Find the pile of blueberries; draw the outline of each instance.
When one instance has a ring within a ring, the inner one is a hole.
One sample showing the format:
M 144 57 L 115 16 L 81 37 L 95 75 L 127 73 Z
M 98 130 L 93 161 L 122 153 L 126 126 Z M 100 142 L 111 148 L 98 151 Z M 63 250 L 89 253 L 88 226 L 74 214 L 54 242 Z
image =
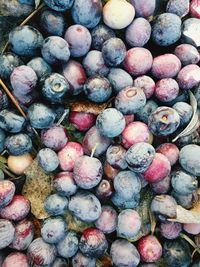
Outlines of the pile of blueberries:
M 34 237 L 34 225 L 30 218 L 31 206 L 27 197 L 19 194 L 13 181 L 1 172 L 0 177 L 0 267 L 11 267 L 47 266 L 56 267 L 96 267 L 103 256 L 109 255 L 112 261 L 112 266 L 121 267 L 155 267 L 161 258 L 171 267 L 200 267 L 200 261 L 192 262 L 192 248 L 181 237 L 183 233 L 193 238 L 200 233 L 200 224 L 175 222 L 168 220 L 176 218 L 178 205 L 190 210 L 198 198 L 198 178 L 200 174 L 200 129 L 196 127 L 193 132 L 173 143 L 173 139 L 190 123 L 194 115 L 195 103 L 191 103 L 188 95 L 193 94 L 200 109 L 200 55 L 198 51 L 200 44 L 200 0 L 173 0 L 165 1 L 165 10 L 160 14 L 156 13 L 160 0 L 109 0 L 104 3 L 100 0 L 44 0 L 45 6 L 32 26 L 28 25 L 15 27 L 9 34 L 10 51 L 0 55 L 0 77 L 10 89 L 27 116 L 24 118 L 9 101 L 4 91 L 0 89 L 0 152 L 7 153 L 9 170 L 17 176 L 23 175 L 28 166 L 37 158 L 39 164 L 45 172 L 54 176 L 52 181 L 53 193 L 47 197 L 44 206 L 49 217 L 41 222 L 41 237 Z M 145 237 L 137 238 L 142 230 L 142 218 L 137 209 L 140 205 L 142 193 L 149 189 L 153 194 L 150 210 L 157 220 L 156 233 L 149 232 Z M 97 105 L 108 102 L 108 106 L 97 115 L 86 111 L 67 110 L 70 99 L 86 101 Z M 69 230 L 69 223 L 66 219 L 66 213 L 70 213 L 75 220 L 89 225 L 82 233 Z M 72 140 L 64 123 L 68 122 L 84 135 L 82 142 Z M 42 145 L 35 155 L 36 130 Z M 18 1 L 29 6 L 34 4 L 32 0 Z

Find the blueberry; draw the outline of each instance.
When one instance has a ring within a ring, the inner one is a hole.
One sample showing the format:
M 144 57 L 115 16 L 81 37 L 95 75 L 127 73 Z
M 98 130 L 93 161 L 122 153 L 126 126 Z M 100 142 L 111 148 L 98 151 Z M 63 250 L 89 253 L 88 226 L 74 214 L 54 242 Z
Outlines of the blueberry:
M 171 180 L 170 176 L 169 175 L 167 176 L 163 179 L 160 181 L 151 183 L 152 190 L 156 193 L 159 194 L 165 194 L 170 190 Z
M 176 80 L 171 78 L 163 78 L 156 83 L 155 88 L 155 94 L 156 98 L 162 102 L 168 102 L 172 101 L 177 98 L 177 97 L 179 93 L 179 86 Z
M 31 266 L 40 266 L 45 265 L 49 266 L 52 264 L 56 257 L 56 248 L 54 245 L 50 244 L 47 243 L 42 240 L 42 238 L 36 238 L 30 245 L 28 248 L 27 253 L 28 259 Z
M 186 16 L 189 12 L 190 1 L 188 0 L 169 0 L 167 4 L 166 10 L 167 12 L 175 14 L 182 18 L 182 17 Z
M 51 127 L 53 125 L 55 118 L 55 114 L 52 109 L 41 103 L 36 103 L 32 105 L 31 105 L 28 110 L 28 118 L 30 122 L 31 126 L 37 129 L 42 129 Z
M 112 244 L 110 253 L 112 260 L 116 267 L 127 266 L 127 267 L 136 266 L 139 264 L 140 260 L 140 255 L 135 246 L 131 243 L 126 240 L 120 239 L 116 239 Z
M 144 107 L 146 103 L 146 97 L 142 89 L 141 88 L 133 87 L 126 87 L 119 92 L 115 99 L 115 108 L 121 112 L 125 115 L 137 113 L 139 109 Z
M 190 44 L 196 47 L 199 47 L 200 43 L 200 37 L 199 39 L 200 29 L 200 22 L 198 18 L 189 18 L 185 20 L 184 21 L 182 27 L 182 37 L 181 39 L 182 43 Z M 195 27 L 195 33 L 193 30 Z
M 200 56 L 198 50 L 193 45 L 187 44 L 181 44 L 176 47 L 174 51 L 175 54 L 180 60 L 183 65 L 196 64 L 199 62 L 200 58 Z
M 112 93 L 112 88 L 110 83 L 105 77 L 97 75 L 93 76 L 91 76 L 86 82 L 84 86 L 84 91 L 89 100 L 98 103 L 104 102 L 108 100 Z
M 7 247 L 13 240 L 14 239 L 15 229 L 13 225 L 9 220 L 1 219 L 0 220 L 0 247 L 1 251 L 2 249 Z
M 163 253 L 164 258 L 166 262 L 169 266 L 184 267 L 189 267 L 191 262 L 191 256 L 190 249 L 188 245 L 185 240 L 180 239 L 176 239 L 178 240 L 170 241 L 166 241 L 164 242 Z
M 8 180 L 1 180 L 0 183 L 0 208 L 3 208 L 7 206 L 12 200 L 14 196 L 15 192 L 15 187 L 14 183 Z
M 59 164 L 59 160 L 56 153 L 52 150 L 48 148 L 43 148 L 38 152 L 37 157 L 39 164 L 46 172 L 51 172 L 53 171 L 57 168 Z
M 23 63 L 19 57 L 13 53 L 9 52 L 0 55 L 0 77 L 7 80 L 9 79 L 11 74 L 15 67 L 19 67 L 18 66 L 23 64 Z
M 200 147 L 197 145 L 185 145 L 181 150 L 179 156 L 179 161 L 183 169 L 194 175 L 200 176 Z
M 200 73 L 200 68 L 198 65 L 194 64 L 189 64 L 181 69 L 176 79 L 178 83 L 180 88 L 184 90 L 187 90 L 192 89 L 199 85 L 200 79 L 199 77 Z
M 70 86 L 68 82 L 65 77 L 60 74 L 56 73 L 52 73 L 48 75 L 44 77 L 45 78 L 41 81 L 42 87 L 42 93 L 45 98 L 52 103 L 61 103 L 67 92 L 68 93 L 70 89 Z
M 128 239 L 133 239 L 139 232 L 141 228 L 141 224 L 142 224 L 141 218 L 138 213 L 134 210 L 130 209 L 126 209 L 122 211 L 121 211 L 118 216 L 117 232 L 117 236 L 120 237 Z
M 197 86 L 195 89 L 194 93 L 195 95 L 196 101 L 197 99 L 197 105 L 199 109 L 200 105 L 200 86 Z
M 155 81 L 150 77 L 146 75 L 142 75 L 142 76 L 137 77 L 134 81 L 133 85 L 136 87 L 138 87 L 142 89 L 143 89 L 145 95 L 148 100 L 154 93 L 155 87 Z
M 92 47 L 97 50 L 102 50 L 103 43 L 109 39 L 115 37 L 115 32 L 111 29 L 105 25 L 103 24 L 99 24 L 93 29 L 91 33 L 92 39 Z
M 65 11 L 71 8 L 73 4 L 74 0 L 67 0 L 63 2 L 62 0 L 46 0 L 44 1 L 47 6 L 56 11 Z
M 80 239 L 79 248 L 83 254 L 90 257 L 94 257 L 98 258 L 104 255 L 104 254 L 108 248 L 108 243 L 105 236 L 103 232 L 98 229 L 94 228 L 89 228 L 85 230 L 84 230 Z
M 117 193 L 125 200 L 132 200 L 132 198 L 140 192 L 141 188 L 141 182 L 139 177 L 138 174 L 135 173 L 131 171 L 120 171 L 114 179 L 114 188 Z
M 12 111 L 8 110 L 9 109 L 5 109 L 1 111 L 0 112 L 0 128 L 1 128 L 6 131 L 12 133 L 16 133 L 21 132 L 25 125 L 25 119 L 21 116 Z
M 176 239 L 179 235 L 182 230 L 182 225 L 181 223 L 173 222 L 162 222 L 160 226 L 161 235 L 166 238 L 171 240 L 172 239 Z
M 43 31 L 48 35 L 59 36 L 63 36 L 66 25 L 65 18 L 63 14 L 52 10 L 46 10 L 44 11 L 43 11 L 40 17 L 40 26 L 42 30 Z
M 75 217 L 85 222 L 91 222 L 96 221 L 99 217 L 101 213 L 101 205 L 99 201 L 96 197 L 96 196 L 91 193 L 87 191 L 78 191 L 75 195 L 71 197 L 69 204 L 69 209 Z
M 176 110 L 172 108 L 163 106 L 157 108 L 154 112 L 150 114 L 148 124 L 150 130 L 154 135 L 161 136 L 167 136 L 175 132 L 179 126 L 180 122 L 180 117 Z
M 93 28 L 100 22 L 102 11 L 102 2 L 99 0 L 95 1 L 95 2 L 91 0 L 75 0 L 73 6 L 71 10 L 72 17 L 74 21 L 76 24 L 80 24 L 88 28 Z
M 6 135 L 4 131 L 0 128 L 0 152 L 2 152 L 4 150 L 5 146 Z
M 134 85 L 133 84 L 133 80 L 130 74 L 128 73 L 124 70 L 120 68 L 111 68 L 107 78 L 110 82 L 113 88 L 117 93 L 126 87 Z
M 111 200 L 115 206 L 119 208 L 120 209 L 136 209 L 134 208 L 138 207 L 140 199 L 140 195 L 138 194 L 135 195 L 131 198 L 127 200 L 127 199 L 122 197 L 119 193 L 114 193 L 111 198 Z
M 53 183 L 53 189 L 61 196 L 65 196 L 67 197 L 72 195 L 76 193 L 77 189 L 77 186 L 75 182 L 73 177 L 73 173 L 69 172 L 61 172 L 57 174 L 54 176 Z
M 42 55 L 44 59 L 48 63 L 52 65 L 57 65 L 63 62 L 63 63 L 68 61 L 70 57 L 69 45 L 68 44 L 64 39 L 58 36 L 52 36 L 48 37 L 44 40 L 43 45 L 41 51 Z
M 80 252 L 78 251 L 76 255 L 72 258 L 72 266 L 75 267 L 96 267 L 96 258 L 94 258 L 88 257 L 84 255 Z
M 57 257 L 51 266 L 52 267 L 67 267 L 68 265 L 68 261 L 67 260 L 63 258 Z
M 106 64 L 110 66 L 116 66 L 122 63 L 125 58 L 126 54 L 126 47 L 124 43 L 121 39 L 114 37 L 113 37 L 104 42 L 102 48 L 102 55 L 104 59 Z
M 59 255 L 65 258 L 69 258 L 74 256 L 78 250 L 78 247 L 79 241 L 76 233 L 72 231 L 68 231 L 70 232 L 67 232 L 64 238 L 56 245 L 57 249 Z
M 126 153 L 126 161 L 128 164 L 129 169 L 135 172 L 137 172 L 141 173 L 147 170 L 154 158 L 155 154 L 155 150 L 153 146 L 147 143 L 143 142 L 139 143 L 138 143 L 130 147 Z
M 136 115 L 139 120 L 147 124 L 148 124 L 149 117 L 151 113 L 155 111 L 158 108 L 158 104 L 153 100 L 149 100 L 145 103 L 147 104 L 142 108 L 137 111 Z
M 44 59 L 40 57 L 35 57 L 37 58 L 34 58 L 27 63 L 27 66 L 31 67 L 35 72 L 39 80 L 40 79 L 43 77 L 41 76 L 45 76 L 51 73 L 52 72 L 52 68 L 51 67 L 48 63 L 44 61 Z
M 181 36 L 181 20 L 177 15 L 170 13 L 163 13 L 157 17 L 153 25 L 152 30 L 152 38 L 155 43 L 161 46 L 168 46 L 173 44 L 177 42 Z
M 81 25 L 77 24 L 70 26 L 65 33 L 65 35 L 64 37 L 67 42 L 69 45 L 70 53 L 72 57 L 79 57 L 83 56 L 87 54 L 90 48 L 92 40 L 91 37 L 91 35 L 88 29 L 85 27 Z
M 103 179 L 102 179 L 98 186 L 96 187 L 95 194 L 98 198 L 99 199 L 104 199 L 108 198 L 112 195 L 113 191 L 113 187 L 111 181 Z
M 57 217 L 55 218 L 49 218 L 45 220 L 44 221 L 41 228 L 41 235 L 44 241 L 51 244 L 57 243 L 64 238 L 65 234 L 67 230 L 67 225 L 65 221 L 61 218 Z
M 108 206 L 102 206 L 102 212 L 100 216 L 96 222 L 95 221 L 95 225 L 98 229 L 107 234 L 111 233 L 115 231 L 117 226 L 117 213 L 114 208 L 111 208 L 113 207 L 106 205 Z
M 107 76 L 109 72 L 109 69 L 105 64 L 104 60 L 102 56 L 102 52 L 101 52 L 97 50 L 91 50 L 86 56 L 83 61 L 83 65 L 85 69 L 87 74 L 90 78 L 90 76 L 98 75 L 103 76 Z
M 36 29 L 34 27 L 25 25 L 26 26 L 19 26 L 13 29 L 9 34 L 9 42 L 11 45 L 11 50 L 18 55 L 23 56 L 32 57 L 38 55 L 43 43 L 43 38 L 40 32 Z
M 3 92 L 5 91 L 0 90 L 0 111 L 8 107 L 9 104 L 7 95 Z
M 18 2 L 22 4 L 33 5 L 34 5 L 34 0 L 19 0 Z
M 23 266 L 24 267 L 28 267 L 30 266 L 28 260 L 27 256 L 23 253 L 19 252 L 13 252 L 9 254 L 5 259 L 2 265 L 4 267 L 12 266 L 19 267 Z
M 66 210 L 68 206 L 68 202 L 67 198 L 58 195 L 58 194 L 55 194 L 48 196 L 46 200 L 45 201 L 44 205 L 45 209 L 49 215 L 55 216 L 60 215 L 62 215 Z
M 123 169 L 121 170 L 127 169 L 127 164 L 125 158 L 126 150 L 120 145 L 111 145 L 107 150 L 106 155 L 106 159 L 109 164 L 113 167 L 119 169 Z
M 147 18 L 153 15 L 156 7 L 157 1 L 155 0 L 139 0 L 141 1 L 135 0 L 131 0 L 132 5 L 135 7 L 136 16 L 139 17 L 147 17 Z
M 116 109 L 114 108 L 110 108 L 106 109 L 99 114 L 96 121 L 96 126 L 102 135 L 109 137 L 115 137 L 121 134 L 125 127 L 125 119 L 122 113 Z
M 176 199 L 177 203 L 183 207 L 183 208 L 188 209 L 192 208 L 197 198 L 197 196 L 196 192 L 192 194 L 184 195 L 182 195 L 173 190 L 172 189 L 171 194 L 171 195 Z
M 178 102 L 174 104 L 173 107 L 176 110 L 180 117 L 180 126 L 186 126 L 190 121 L 192 117 L 193 113 L 192 107 L 188 103 L 182 102 Z
M 26 134 L 20 133 L 18 134 L 12 135 L 7 137 L 6 140 L 5 144 L 7 151 L 8 149 L 9 154 L 16 156 L 25 154 L 31 151 L 32 147 L 32 141 L 30 137 Z

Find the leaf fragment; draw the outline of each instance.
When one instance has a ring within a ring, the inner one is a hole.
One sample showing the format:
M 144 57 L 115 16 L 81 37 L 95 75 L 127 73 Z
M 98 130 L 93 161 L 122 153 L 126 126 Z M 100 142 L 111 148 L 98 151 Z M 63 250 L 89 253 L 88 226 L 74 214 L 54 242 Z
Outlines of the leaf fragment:
M 199 224 L 200 222 L 200 212 L 198 212 L 195 210 L 187 210 L 182 207 L 183 206 L 177 205 L 176 212 L 176 218 L 171 218 L 167 220 L 169 221 L 183 223 L 195 223 Z
M 102 111 L 108 107 L 110 107 L 111 101 L 110 99 L 110 101 L 102 104 L 97 104 L 89 102 L 80 102 L 82 101 L 78 102 L 75 102 L 71 104 L 71 111 L 82 112 L 91 113 L 95 115 L 99 115 Z

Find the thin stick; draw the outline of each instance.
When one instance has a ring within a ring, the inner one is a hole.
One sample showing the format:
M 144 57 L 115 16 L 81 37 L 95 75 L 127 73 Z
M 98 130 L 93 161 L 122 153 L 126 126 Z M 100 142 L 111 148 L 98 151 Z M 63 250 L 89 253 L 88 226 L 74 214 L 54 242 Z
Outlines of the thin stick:
M 38 13 L 38 11 L 42 9 L 45 5 L 43 2 L 39 7 L 30 14 L 19 26 L 23 26 L 32 18 Z M 3 53 L 7 50 L 9 43 L 9 41 L 7 41 L 3 49 L 2 48 L 2 53 Z

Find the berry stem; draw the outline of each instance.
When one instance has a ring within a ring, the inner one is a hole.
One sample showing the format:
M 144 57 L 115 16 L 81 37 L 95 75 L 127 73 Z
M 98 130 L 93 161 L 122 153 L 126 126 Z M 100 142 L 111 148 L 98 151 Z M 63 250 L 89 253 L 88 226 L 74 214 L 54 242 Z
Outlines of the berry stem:
M 92 158 L 93 157 L 96 150 L 99 144 L 97 142 L 92 150 L 90 158 L 91 157 Z

